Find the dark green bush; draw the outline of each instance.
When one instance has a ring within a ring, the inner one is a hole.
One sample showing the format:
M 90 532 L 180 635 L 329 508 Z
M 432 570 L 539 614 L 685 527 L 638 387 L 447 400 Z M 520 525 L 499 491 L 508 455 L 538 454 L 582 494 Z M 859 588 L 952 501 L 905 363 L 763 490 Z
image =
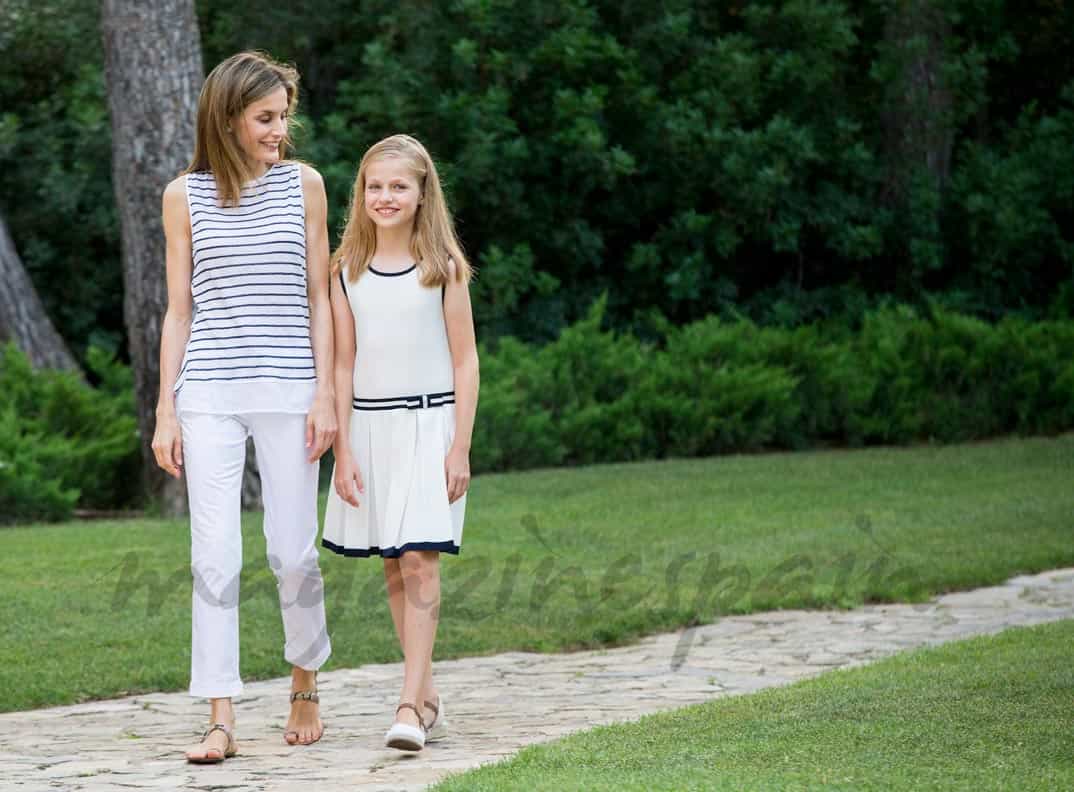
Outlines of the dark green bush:
M 907 306 L 892 306 L 865 312 L 859 333 L 831 323 L 781 329 L 711 317 L 680 327 L 660 322 L 661 343 L 642 343 L 632 336 L 602 330 L 603 299 L 584 318 L 541 349 L 505 337 L 496 349 L 482 351 L 482 392 L 473 448 L 475 470 L 498 470 L 536 466 L 710 454 L 761 449 L 926 441 L 957 442 L 1014 432 L 1026 434 L 1053 433 L 1074 428 L 1074 321 L 1033 322 L 1011 316 L 995 325 L 933 305 L 926 315 Z
M 777 328 L 711 317 L 678 328 L 660 320 L 656 338 L 643 342 L 632 335 L 604 329 L 606 302 L 601 298 L 583 318 L 542 348 L 507 336 L 481 351 L 482 387 L 472 446 L 474 472 L 769 449 L 925 441 L 967 441 L 1003 433 L 1042 434 L 1074 429 L 1074 320 L 1035 322 L 1011 316 L 993 325 L 934 305 L 925 313 L 901 305 L 865 312 L 859 333 L 833 323 Z M 87 354 L 96 388 L 69 374 L 33 371 L 22 354 L 9 345 L 0 356 L 0 521 L 64 518 L 74 506 L 116 507 L 136 500 L 139 462 L 129 371 L 95 348 Z
M 760 331 L 746 320 L 728 324 L 711 317 L 672 331 L 662 354 L 651 363 L 641 391 L 645 394 L 643 409 L 656 436 L 651 446 L 657 455 L 702 455 L 727 451 L 756 449 L 769 445 L 797 419 L 800 406 L 793 396 L 797 380 L 785 367 L 772 363 L 763 352 L 769 339 L 780 331 Z
M 1035 323 L 1009 316 L 996 326 L 991 344 L 990 372 L 994 389 L 994 402 L 1004 419 L 1006 429 L 1025 434 L 1051 433 L 1070 428 L 1074 423 L 1074 321 L 1051 321 Z
M 10 523 L 37 519 L 58 520 L 69 516 L 78 499 L 78 489 L 63 488 L 60 480 L 48 466 L 51 459 L 61 456 L 66 444 L 62 438 L 45 436 L 25 431 L 16 412 L 10 405 L 0 411 L 0 523 Z
M 475 472 L 553 466 L 562 463 L 565 453 L 556 431 L 552 415 L 537 398 L 543 381 L 533 348 L 510 337 L 501 340 L 494 354 L 482 349 L 481 358 L 481 389 L 478 419 L 475 423 L 472 441 L 472 464 Z
M 0 351 L 0 523 L 36 519 L 59 519 L 69 515 L 75 505 L 98 508 L 128 505 L 137 495 L 139 484 L 138 434 L 133 413 L 133 393 L 129 370 L 113 361 L 104 352 L 91 348 L 87 355 L 92 374 L 101 381 L 98 387 L 88 385 L 72 372 L 34 371 L 25 356 L 11 343 Z
M 553 419 L 565 463 L 587 463 L 636 459 L 642 456 L 642 442 L 645 429 L 638 409 L 636 386 L 644 377 L 644 348 L 632 335 L 600 330 L 605 316 L 606 299 L 597 300 L 584 318 L 562 332 L 556 341 L 542 347 L 535 358 L 541 388 L 536 394 L 538 401 Z

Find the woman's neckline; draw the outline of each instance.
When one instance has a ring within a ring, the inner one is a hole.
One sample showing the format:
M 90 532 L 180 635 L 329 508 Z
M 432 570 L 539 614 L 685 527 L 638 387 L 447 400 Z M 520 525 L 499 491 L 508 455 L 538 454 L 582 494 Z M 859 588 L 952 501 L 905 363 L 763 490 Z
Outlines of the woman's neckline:
M 388 277 L 392 277 L 401 276 L 407 274 L 415 269 L 417 265 L 415 261 L 410 266 L 403 270 L 397 271 L 385 271 L 376 269 L 371 264 L 367 267 L 369 271 L 377 275 Z
M 259 186 L 276 167 L 282 163 L 282 161 L 278 161 L 270 164 L 261 175 L 247 182 L 242 186 L 246 187 L 254 187 Z

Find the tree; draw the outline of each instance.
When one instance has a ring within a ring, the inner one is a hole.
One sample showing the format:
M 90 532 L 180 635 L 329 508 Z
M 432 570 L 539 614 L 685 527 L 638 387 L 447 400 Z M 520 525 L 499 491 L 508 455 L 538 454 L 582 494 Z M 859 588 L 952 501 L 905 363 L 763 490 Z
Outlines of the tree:
M 956 125 L 953 93 L 948 78 L 949 66 L 945 45 L 952 32 L 945 3 L 934 0 L 894 0 L 883 32 L 882 59 L 886 57 L 889 70 L 886 74 L 887 97 L 883 113 L 886 161 L 889 173 L 885 198 L 901 220 L 896 226 L 906 237 L 906 249 L 896 242 L 897 258 L 896 286 L 904 295 L 917 291 L 924 272 L 942 268 L 944 261 L 943 241 L 940 225 L 942 198 L 950 176 Z
M 0 215 L 0 340 L 12 340 L 27 356 L 34 367 L 79 370 L 76 362 L 46 313 L 39 297 L 18 255 L 4 218 Z
M 133 373 L 138 424 L 141 433 L 146 491 L 170 515 L 185 511 L 185 493 L 182 483 L 169 478 L 156 465 L 148 442 L 154 430 L 159 381 L 159 342 L 167 295 L 164 273 L 164 239 L 160 217 L 161 195 L 166 184 L 182 169 L 194 142 L 194 110 L 203 74 L 199 34 L 193 0 L 158 0 L 150 4 L 134 0 L 103 0 L 101 19 L 105 53 L 105 66 L 112 131 L 113 186 L 120 217 L 124 284 L 124 314 Z

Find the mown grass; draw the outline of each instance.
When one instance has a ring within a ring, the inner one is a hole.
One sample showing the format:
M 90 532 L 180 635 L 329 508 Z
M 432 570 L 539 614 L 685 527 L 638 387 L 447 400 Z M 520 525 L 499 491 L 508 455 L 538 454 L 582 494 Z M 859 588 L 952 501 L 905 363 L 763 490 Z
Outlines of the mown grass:
M 898 655 L 870 666 L 830 673 L 789 687 L 724 699 L 648 717 L 632 723 L 592 729 L 546 745 L 528 747 L 508 761 L 455 776 L 435 787 L 436 792 L 524 790 L 638 792 L 705 790 L 1054 790 L 1074 788 L 1074 621 L 1070 620 Z
M 877 600 L 919 600 L 942 591 L 995 583 L 1013 574 L 1074 564 L 1074 434 L 1051 439 L 1011 439 L 975 445 L 773 454 L 560 469 L 478 477 L 472 484 L 462 555 L 444 560 L 444 590 L 437 658 L 519 649 L 550 651 L 628 642 L 643 634 L 710 620 L 724 613 L 783 607 L 844 607 Z M 5 693 L 0 709 L 21 709 L 152 690 L 181 690 L 188 683 L 190 626 L 189 530 L 181 519 L 22 526 L 0 531 L 0 662 Z M 345 559 L 322 550 L 333 655 L 327 668 L 399 660 L 377 560 Z M 240 614 L 244 679 L 287 674 L 275 584 L 265 562 L 259 514 L 246 514 L 243 521 L 246 565 Z

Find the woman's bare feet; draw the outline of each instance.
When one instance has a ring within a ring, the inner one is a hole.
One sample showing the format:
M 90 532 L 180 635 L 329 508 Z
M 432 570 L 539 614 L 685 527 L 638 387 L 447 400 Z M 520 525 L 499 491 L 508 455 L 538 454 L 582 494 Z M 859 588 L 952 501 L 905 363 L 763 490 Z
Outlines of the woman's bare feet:
M 291 708 L 284 736 L 285 741 L 292 745 L 309 745 L 319 740 L 324 732 L 324 726 L 319 716 L 319 699 L 316 692 L 316 672 L 294 667 L 292 674 L 292 687 Z
M 185 752 L 186 760 L 195 763 L 217 763 L 236 753 L 237 749 L 233 738 L 234 714 L 230 699 L 211 699 L 212 710 L 208 730 L 199 744 L 188 748 Z
M 233 742 L 227 732 L 218 728 L 211 730 L 199 744 L 188 749 L 185 753 L 187 760 L 194 763 L 216 763 L 222 761 L 230 755 L 234 755 L 234 751 L 230 750 L 233 746 Z

